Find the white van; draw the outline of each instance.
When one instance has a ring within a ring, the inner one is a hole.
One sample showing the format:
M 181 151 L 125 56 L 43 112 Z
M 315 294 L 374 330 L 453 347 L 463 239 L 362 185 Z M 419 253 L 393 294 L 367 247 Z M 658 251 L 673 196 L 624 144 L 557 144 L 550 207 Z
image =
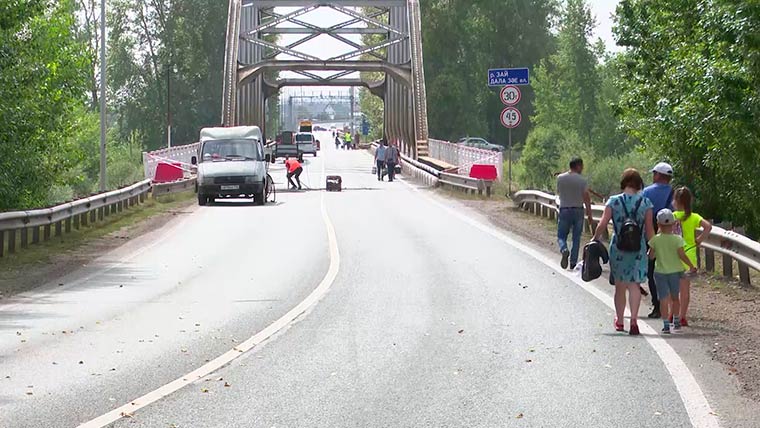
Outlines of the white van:
M 192 163 L 197 165 L 197 193 L 199 205 L 205 205 L 217 198 L 250 197 L 257 204 L 264 204 L 266 197 L 266 186 L 269 155 L 265 155 L 261 130 L 254 126 L 239 126 L 237 127 L 223 127 L 205 128 L 201 130 L 198 156 L 193 156 Z

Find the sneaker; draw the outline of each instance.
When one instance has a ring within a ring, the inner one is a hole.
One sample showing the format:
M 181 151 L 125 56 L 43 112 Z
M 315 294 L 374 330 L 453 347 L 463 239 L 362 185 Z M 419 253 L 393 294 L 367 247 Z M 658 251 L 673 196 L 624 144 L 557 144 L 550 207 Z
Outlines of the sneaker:
M 633 322 L 630 326 L 629 335 L 639 335 L 640 333 L 637 323 Z
M 681 331 L 681 329 L 682 325 L 679 323 L 674 323 L 673 326 L 673 330 L 677 332 Z
M 680 320 L 680 323 L 683 328 L 684 327 L 689 326 L 689 324 L 686 318 L 684 318 Z
M 663 327 L 661 331 L 661 334 L 671 334 L 671 331 L 669 327 Z
M 570 253 L 568 250 L 564 250 L 563 252 L 562 250 L 562 257 L 560 265 L 561 265 L 562 269 L 567 269 L 568 267 L 568 260 Z
M 569 265 L 569 269 L 571 270 L 574 270 L 576 267 L 576 263 L 572 263 Z
M 659 309 L 658 308 L 654 308 L 650 314 L 648 314 L 648 318 L 653 319 L 657 319 L 661 318 L 661 314 Z M 672 318 L 671 321 L 672 323 Z

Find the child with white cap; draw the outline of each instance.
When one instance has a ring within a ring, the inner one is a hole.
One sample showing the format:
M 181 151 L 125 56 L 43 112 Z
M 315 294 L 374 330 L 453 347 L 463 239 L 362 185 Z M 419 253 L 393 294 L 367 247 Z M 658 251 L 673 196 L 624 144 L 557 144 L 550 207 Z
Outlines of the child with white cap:
M 679 296 L 680 280 L 684 273 L 684 265 L 688 266 L 691 272 L 696 272 L 696 268 L 684 251 L 684 241 L 682 237 L 673 233 L 673 229 L 676 222 L 675 216 L 671 210 L 666 208 L 658 211 L 656 218 L 659 228 L 659 233 L 649 241 L 649 259 L 655 259 L 654 277 L 660 304 L 660 309 L 664 325 L 662 330 L 662 334 L 668 334 L 672 331 L 669 316 L 673 315 L 672 321 L 674 330 L 680 330 L 681 326 L 679 318 L 680 307 Z

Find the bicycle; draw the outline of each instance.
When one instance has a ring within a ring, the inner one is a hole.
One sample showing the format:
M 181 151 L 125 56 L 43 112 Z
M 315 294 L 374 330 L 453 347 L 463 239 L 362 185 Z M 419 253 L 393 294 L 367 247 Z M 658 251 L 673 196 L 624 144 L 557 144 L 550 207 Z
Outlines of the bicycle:
M 266 178 L 266 189 L 265 202 L 269 202 L 276 203 L 276 187 L 273 179 L 271 175 L 267 173 Z

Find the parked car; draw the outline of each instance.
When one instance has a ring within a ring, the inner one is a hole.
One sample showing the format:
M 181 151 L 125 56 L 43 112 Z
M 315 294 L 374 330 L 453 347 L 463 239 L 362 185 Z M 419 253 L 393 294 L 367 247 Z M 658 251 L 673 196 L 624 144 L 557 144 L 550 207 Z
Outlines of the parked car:
M 493 144 L 482 138 L 474 137 L 466 137 L 459 139 L 456 143 L 467 147 L 471 147 L 479 149 L 495 151 L 502 152 L 505 150 L 504 146 Z

